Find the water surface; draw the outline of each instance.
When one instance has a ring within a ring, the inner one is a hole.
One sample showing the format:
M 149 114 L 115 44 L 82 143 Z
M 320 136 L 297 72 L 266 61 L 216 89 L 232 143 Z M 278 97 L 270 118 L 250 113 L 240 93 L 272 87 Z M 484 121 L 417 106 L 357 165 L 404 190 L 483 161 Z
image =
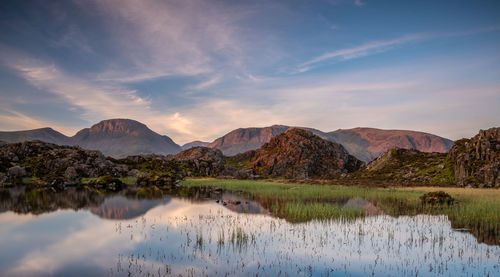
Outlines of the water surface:
M 454 230 L 446 216 L 425 215 L 392 217 L 385 215 L 376 215 L 349 221 L 341 220 L 316 221 L 294 224 L 274 217 L 258 203 L 234 194 L 221 193 L 214 196 L 202 191 L 187 194 L 175 192 L 163 197 L 141 199 L 124 193 L 112 195 L 74 191 L 27 196 L 24 192 L 9 191 L 9 195 L 3 194 L 0 218 L 0 276 L 207 276 L 353 276 L 496 276 L 500 276 L 500 246 L 481 244 L 471 234 Z M 367 205 L 366 201 L 354 198 L 345 205 Z

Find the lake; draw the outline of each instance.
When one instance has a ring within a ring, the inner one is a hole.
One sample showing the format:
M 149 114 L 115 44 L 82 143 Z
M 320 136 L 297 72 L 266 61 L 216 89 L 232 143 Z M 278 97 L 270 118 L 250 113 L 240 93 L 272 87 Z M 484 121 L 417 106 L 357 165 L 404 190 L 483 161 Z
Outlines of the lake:
M 500 276 L 500 246 L 481 243 L 470 233 L 453 229 L 446 215 L 391 216 L 376 212 L 369 216 L 352 219 L 313 220 L 300 223 L 292 223 L 276 217 L 257 201 L 245 198 L 240 194 L 194 188 L 187 190 L 173 190 L 161 196 L 140 196 L 126 192 L 104 194 L 89 190 L 72 189 L 63 192 L 37 191 L 33 192 L 19 188 L 2 191 L 0 212 L 0 276 L 253 276 L 490 276 Z M 363 198 L 352 198 L 342 205 L 360 205 L 377 209 Z

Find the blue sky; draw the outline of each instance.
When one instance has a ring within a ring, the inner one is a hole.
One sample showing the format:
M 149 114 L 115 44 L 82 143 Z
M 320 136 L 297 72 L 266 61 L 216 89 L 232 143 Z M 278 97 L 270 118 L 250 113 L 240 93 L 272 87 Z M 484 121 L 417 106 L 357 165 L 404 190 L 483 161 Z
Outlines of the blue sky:
M 191 1 L 77 0 L 73 1 L 1 1 L 0 6 L 0 130 L 19 130 L 50 126 L 68 135 L 104 119 L 115 118 L 133 118 L 146 124 L 152 129 L 181 143 L 197 139 L 209 141 L 235 128 L 279 124 L 313 127 L 325 131 L 362 126 L 389 129 L 409 129 L 430 132 L 453 139 L 473 136 L 479 129 L 499 126 L 500 112 L 500 1 L 339 1 Z

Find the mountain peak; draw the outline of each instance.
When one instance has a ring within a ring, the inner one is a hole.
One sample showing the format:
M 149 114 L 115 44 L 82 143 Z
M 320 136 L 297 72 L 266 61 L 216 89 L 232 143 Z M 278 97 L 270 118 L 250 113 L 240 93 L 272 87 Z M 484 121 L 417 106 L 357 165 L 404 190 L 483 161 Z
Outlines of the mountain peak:
M 110 135 L 138 135 L 142 132 L 146 131 L 147 132 L 152 132 L 146 125 L 137 121 L 129 119 L 110 119 L 106 120 L 103 120 L 89 128 L 89 133 L 98 133 Z

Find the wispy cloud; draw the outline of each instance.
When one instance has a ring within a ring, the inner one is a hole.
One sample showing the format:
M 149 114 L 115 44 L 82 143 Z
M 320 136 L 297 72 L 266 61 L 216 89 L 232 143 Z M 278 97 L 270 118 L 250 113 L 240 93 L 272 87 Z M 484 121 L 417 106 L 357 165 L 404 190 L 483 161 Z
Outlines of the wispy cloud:
M 379 52 L 386 51 L 392 47 L 414 41 L 420 40 L 427 37 L 426 35 L 418 34 L 410 35 L 403 36 L 399 38 L 383 41 L 375 41 L 351 48 L 346 48 L 327 53 L 309 60 L 301 64 L 299 71 L 304 72 L 312 68 L 310 65 L 337 58 L 347 60 L 364 56 Z
M 241 58 L 243 45 L 239 38 L 241 31 L 236 23 L 246 14 L 240 11 L 231 13 L 228 7 L 211 2 L 195 0 L 179 1 L 175 2 L 148 0 L 142 1 L 124 0 L 112 1 L 96 1 L 92 4 L 82 4 L 86 9 L 97 10 L 97 14 L 106 14 L 103 20 L 105 28 L 109 29 L 111 35 L 110 39 L 114 44 L 120 59 L 107 70 L 100 74 L 100 79 L 124 82 L 134 82 L 172 75 L 194 75 L 211 73 L 215 71 L 215 66 L 220 64 L 221 60 L 235 64 Z
M 455 32 L 433 33 L 410 34 L 389 40 L 381 40 L 369 42 L 361 45 L 349 48 L 345 48 L 326 53 L 311 59 L 299 65 L 297 72 L 300 73 L 306 72 L 314 68 L 318 64 L 330 60 L 348 60 L 375 54 L 388 51 L 396 47 L 413 42 L 416 42 L 431 39 L 473 35 L 481 33 L 497 31 L 500 30 L 500 26 L 490 26 L 488 27 Z
M 216 76 L 198 84 L 193 86 L 190 86 L 189 89 L 198 90 L 202 90 L 212 86 L 218 83 L 222 80 L 222 77 L 220 75 L 216 75 Z

